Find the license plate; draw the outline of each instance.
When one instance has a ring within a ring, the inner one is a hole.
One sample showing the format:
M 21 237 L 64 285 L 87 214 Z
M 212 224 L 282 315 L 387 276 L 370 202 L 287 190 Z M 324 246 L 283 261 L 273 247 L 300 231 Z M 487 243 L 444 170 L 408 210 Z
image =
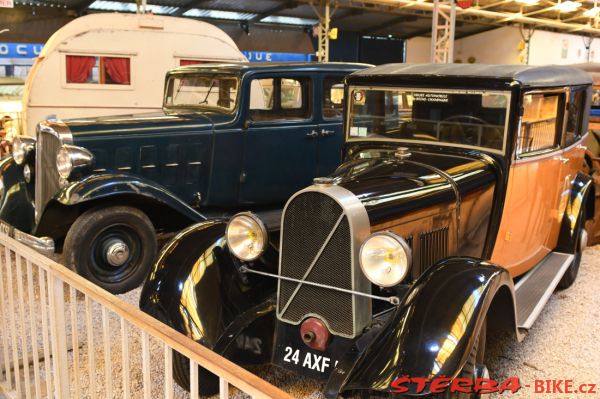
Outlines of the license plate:
M 301 368 L 313 373 L 316 372 L 328 375 L 335 366 L 337 365 L 338 361 L 324 355 L 300 349 L 293 348 L 292 346 L 286 346 L 283 351 L 283 358 L 281 364 L 293 367 L 290 368 Z
M 13 227 L 6 223 L 2 221 L 0 221 L 0 233 L 5 234 L 9 236 L 11 236 L 11 234 L 13 231 Z

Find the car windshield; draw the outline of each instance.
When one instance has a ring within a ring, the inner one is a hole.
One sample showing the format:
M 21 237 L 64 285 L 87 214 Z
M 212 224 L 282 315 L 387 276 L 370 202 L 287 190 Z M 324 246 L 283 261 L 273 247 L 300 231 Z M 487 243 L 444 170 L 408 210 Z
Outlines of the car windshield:
M 165 100 L 165 106 L 168 108 L 204 108 L 227 112 L 233 111 L 236 107 L 238 95 L 239 78 L 231 75 L 207 74 L 191 74 L 189 75 L 179 75 L 171 77 L 168 82 Z
M 385 88 L 370 88 L 350 87 L 350 106 L 348 114 L 347 136 L 348 140 L 393 140 L 462 147 L 481 148 L 500 153 L 504 150 L 508 110 L 510 93 L 506 92 L 425 89 Z
M 22 97 L 24 88 L 24 85 L 20 84 L 8 84 L 4 85 L 0 85 L 0 98 L 18 99 Z

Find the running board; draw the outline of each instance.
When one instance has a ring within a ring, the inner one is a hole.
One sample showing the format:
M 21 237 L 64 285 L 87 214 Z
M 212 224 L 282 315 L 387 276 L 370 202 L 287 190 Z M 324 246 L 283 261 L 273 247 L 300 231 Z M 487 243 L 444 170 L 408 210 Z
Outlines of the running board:
M 517 310 L 517 324 L 519 329 L 529 330 L 537 318 L 564 274 L 574 259 L 574 255 L 556 252 L 553 252 L 548 255 L 535 267 L 520 279 L 515 286 L 515 291 Z

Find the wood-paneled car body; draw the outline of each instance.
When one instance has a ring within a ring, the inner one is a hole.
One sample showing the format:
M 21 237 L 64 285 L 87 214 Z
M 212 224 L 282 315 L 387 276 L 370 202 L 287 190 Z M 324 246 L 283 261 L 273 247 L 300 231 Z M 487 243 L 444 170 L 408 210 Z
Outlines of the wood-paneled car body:
M 325 381 L 325 397 L 399 397 L 430 394 L 431 384 L 420 390 L 418 384 L 393 385 L 401 377 L 432 379 L 439 377 L 473 379 L 488 376 L 483 357 L 487 330 L 506 329 L 521 340 L 556 287 L 566 288 L 574 282 L 586 242 L 584 223 L 594 212 L 594 187 L 589 176 L 581 172 L 592 82 L 586 72 L 566 67 L 467 65 L 389 65 L 362 70 L 347 77 L 346 137 L 344 162 L 333 174 L 294 194 L 285 205 L 279 226 L 270 228 L 254 213 L 240 213 L 228 221 L 207 220 L 185 230 L 163 249 L 144 287 L 139 305 L 143 310 L 217 352 L 242 364 L 269 363 Z M 176 357 L 174 378 L 183 386 L 189 386 L 186 361 Z M 219 382 L 203 370 L 199 387 L 207 393 Z
M 350 73 L 368 66 L 361 64 L 342 64 L 291 63 L 287 64 L 208 64 L 176 68 L 166 75 L 163 113 L 128 115 L 60 121 L 50 120 L 38 124 L 37 139 L 22 137 L 16 139 L 12 156 L 0 161 L 0 180 L 2 187 L 0 213 L 3 229 L 22 242 L 50 252 L 62 246 L 66 264 L 105 289 L 116 293 L 135 288 L 145 279 L 156 254 L 156 232 L 173 232 L 214 215 L 231 215 L 243 208 L 261 211 L 280 209 L 290 194 L 310 183 L 313 177 L 331 172 L 341 163 L 343 78 Z

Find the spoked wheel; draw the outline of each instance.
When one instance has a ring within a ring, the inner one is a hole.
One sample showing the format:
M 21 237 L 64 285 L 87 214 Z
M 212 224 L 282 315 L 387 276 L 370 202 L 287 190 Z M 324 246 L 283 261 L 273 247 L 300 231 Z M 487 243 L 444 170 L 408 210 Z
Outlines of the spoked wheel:
M 138 209 L 129 207 L 117 206 L 90 210 L 84 213 L 73 223 L 66 237 L 63 251 L 67 266 L 76 271 L 84 277 L 110 292 L 116 294 L 126 292 L 139 286 L 146 277 L 155 258 L 157 249 L 154 227 L 146 215 Z

